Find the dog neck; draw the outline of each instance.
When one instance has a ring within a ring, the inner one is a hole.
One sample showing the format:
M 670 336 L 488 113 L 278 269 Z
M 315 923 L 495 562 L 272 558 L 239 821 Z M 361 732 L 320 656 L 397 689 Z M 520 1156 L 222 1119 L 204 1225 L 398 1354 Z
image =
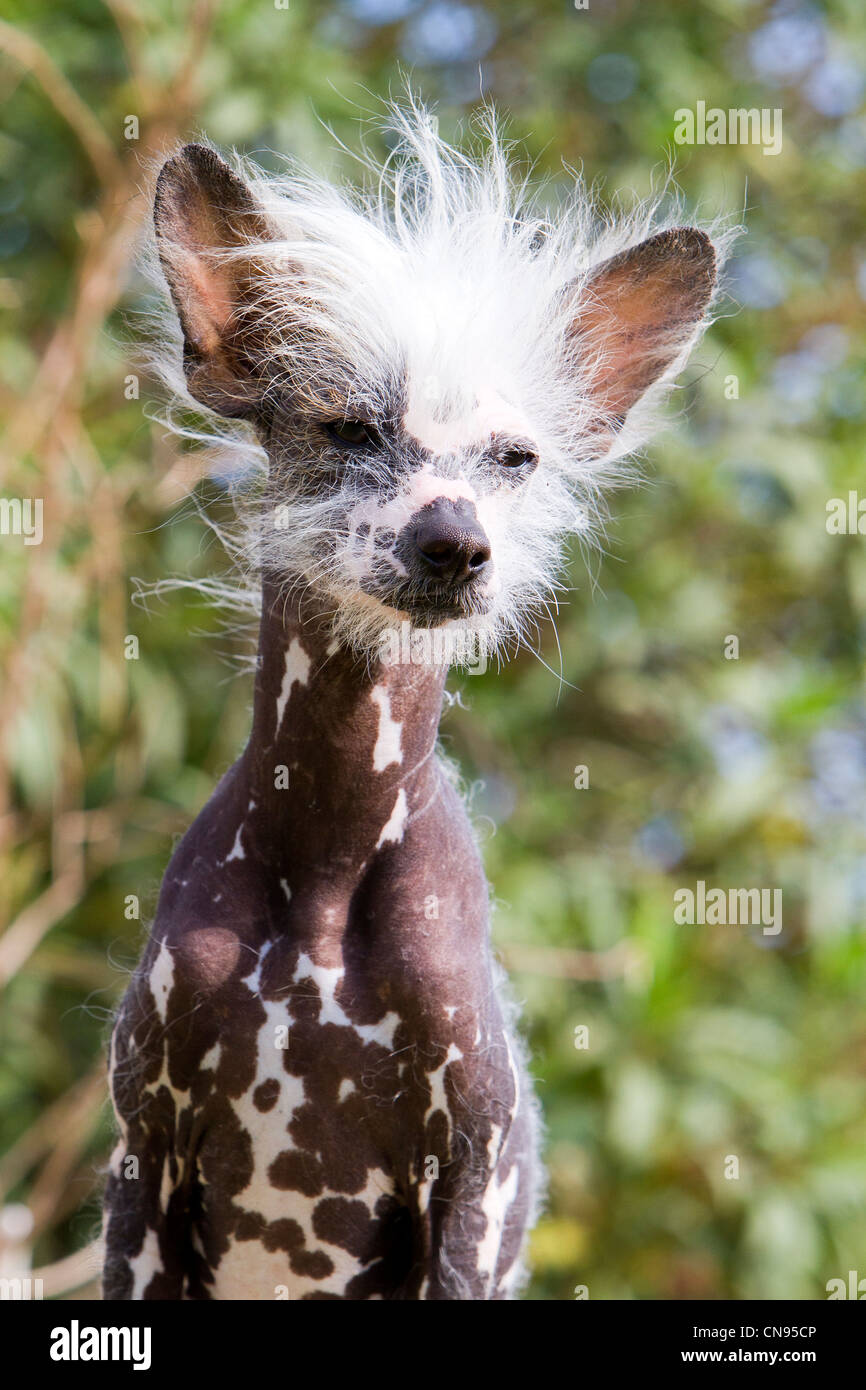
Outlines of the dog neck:
M 275 858 L 280 859 L 290 846 L 293 873 L 304 880 L 326 875 L 331 885 L 352 885 L 379 850 L 402 842 L 408 824 L 435 798 L 441 775 L 434 754 L 447 667 L 399 662 L 387 665 L 377 656 L 361 657 L 334 642 L 324 606 L 265 580 L 251 737 L 243 760 L 250 800 L 255 804 L 257 826 L 268 826 Z

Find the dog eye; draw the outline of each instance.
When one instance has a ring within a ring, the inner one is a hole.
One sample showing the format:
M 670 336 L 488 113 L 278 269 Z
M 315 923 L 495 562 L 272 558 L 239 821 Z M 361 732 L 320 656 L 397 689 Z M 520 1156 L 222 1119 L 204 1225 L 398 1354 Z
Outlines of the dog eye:
M 537 456 L 531 451 L 518 448 L 514 448 L 506 451 L 499 455 L 497 461 L 502 465 L 510 469 L 537 465 Z
M 372 445 L 377 448 L 381 442 L 379 435 L 373 426 L 359 420 L 344 420 L 325 423 L 325 428 L 330 437 L 338 443 L 352 447 L 360 447 L 366 445 Z

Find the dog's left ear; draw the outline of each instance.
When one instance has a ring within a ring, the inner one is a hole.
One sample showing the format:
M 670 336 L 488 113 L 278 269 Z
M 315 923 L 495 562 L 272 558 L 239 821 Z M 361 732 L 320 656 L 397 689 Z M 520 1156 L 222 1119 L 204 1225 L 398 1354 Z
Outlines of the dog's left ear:
M 594 430 L 606 435 L 615 434 L 638 399 L 676 365 L 682 365 L 702 326 L 717 281 L 716 254 L 710 238 L 701 230 L 689 227 L 666 230 L 604 262 L 584 284 L 569 337 L 574 359 L 599 414 Z

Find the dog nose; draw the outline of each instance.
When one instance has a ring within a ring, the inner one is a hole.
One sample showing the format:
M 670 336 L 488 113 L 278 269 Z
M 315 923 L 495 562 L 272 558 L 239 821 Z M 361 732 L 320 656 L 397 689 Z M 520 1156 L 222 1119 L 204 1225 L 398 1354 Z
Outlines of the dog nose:
M 449 583 L 459 584 L 482 575 L 491 558 L 490 544 L 470 504 L 442 499 L 425 508 L 423 519 L 415 534 L 416 552 L 428 574 Z

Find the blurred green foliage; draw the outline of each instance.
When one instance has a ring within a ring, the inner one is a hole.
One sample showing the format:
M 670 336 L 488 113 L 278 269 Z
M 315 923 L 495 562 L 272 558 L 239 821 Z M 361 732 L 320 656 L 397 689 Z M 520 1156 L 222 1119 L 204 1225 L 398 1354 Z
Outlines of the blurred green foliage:
M 146 381 L 137 401 L 123 395 L 141 290 L 129 265 L 134 227 L 112 244 L 109 229 L 170 141 L 196 131 L 270 162 L 276 150 L 351 176 L 326 127 L 351 147 L 405 66 L 454 136 L 485 94 L 510 115 L 510 132 L 555 186 L 565 162 L 627 198 L 662 181 L 672 152 L 687 206 L 746 222 L 730 276 L 731 301 L 683 378 L 667 431 L 647 459 L 642 483 L 616 496 L 604 554 L 575 555 L 557 624 L 504 670 L 451 679 L 467 707 L 446 714 L 442 740 L 464 769 L 497 903 L 494 927 L 523 1004 L 548 1130 L 550 1204 L 533 1240 L 533 1298 L 570 1298 L 581 1283 L 594 1298 L 822 1298 L 827 1280 L 866 1267 L 865 974 L 866 768 L 866 536 L 827 534 L 826 502 L 861 486 L 866 274 L 864 69 L 866 30 L 859 1 L 591 0 L 586 11 L 560 0 L 383 0 L 197 5 L 6 0 L 7 21 L 40 44 L 39 62 L 0 32 L 0 308 L 0 401 L 8 426 L 1 494 L 45 497 L 46 539 L 40 548 L 0 539 L 0 648 L 3 782 L 0 967 L 9 966 L 0 1025 L 0 1186 L 35 1211 L 36 1263 L 54 1261 L 93 1238 L 110 1127 L 98 1072 L 108 1019 L 133 962 L 172 845 L 244 742 L 251 693 L 230 662 L 243 643 L 221 633 L 218 617 L 178 594 L 146 613 L 131 603 L 131 578 L 218 570 L 222 561 L 186 498 L 190 466 L 156 423 Z M 673 892 L 701 879 L 713 886 L 783 888 L 784 930 L 674 925 Z M 776 158 L 753 146 L 674 146 L 677 108 L 706 105 L 782 108 L 785 146 Z M 129 894 L 140 897 L 142 924 L 123 915 Z M 139 636 L 140 659 L 124 660 L 125 635 Z M 140 117 L 139 141 L 124 140 L 127 116 Z M 77 93 L 106 148 L 67 95 Z M 739 637 L 739 659 L 724 658 L 728 636 Z

